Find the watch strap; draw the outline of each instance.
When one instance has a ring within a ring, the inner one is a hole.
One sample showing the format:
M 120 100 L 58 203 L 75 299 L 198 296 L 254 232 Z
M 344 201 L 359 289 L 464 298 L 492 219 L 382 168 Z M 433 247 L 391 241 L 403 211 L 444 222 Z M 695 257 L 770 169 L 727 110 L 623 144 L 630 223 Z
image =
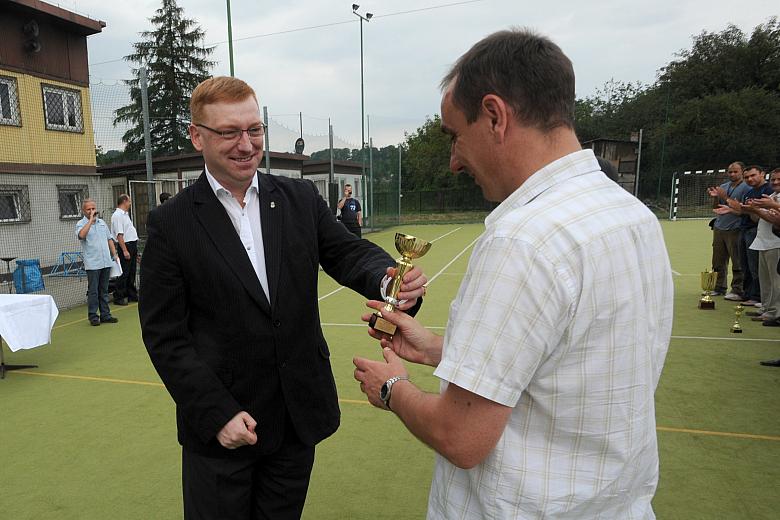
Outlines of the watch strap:
M 394 376 L 386 381 L 384 386 L 388 389 L 384 399 L 382 400 L 388 409 L 392 411 L 390 404 L 391 397 L 392 393 L 392 389 L 393 385 L 399 381 L 404 380 L 410 381 L 409 376 Z

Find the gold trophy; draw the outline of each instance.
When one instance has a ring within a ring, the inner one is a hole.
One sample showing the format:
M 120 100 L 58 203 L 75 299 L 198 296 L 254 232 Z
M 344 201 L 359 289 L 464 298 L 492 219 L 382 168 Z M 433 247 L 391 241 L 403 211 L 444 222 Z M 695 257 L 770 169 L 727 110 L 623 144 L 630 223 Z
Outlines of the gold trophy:
M 702 297 L 699 301 L 698 309 L 707 310 L 711 310 L 715 309 L 715 303 L 710 294 L 714 289 L 716 283 L 718 272 L 708 270 L 701 273 L 701 286 L 703 290 Z
M 734 323 L 731 327 L 731 333 L 742 333 L 743 331 L 739 321 L 744 309 L 743 305 L 740 302 L 735 308 L 735 319 Z
M 389 283 L 381 287 L 381 295 L 386 304 L 381 310 L 385 312 L 393 312 L 401 302 L 397 298 L 405 274 L 413 267 L 411 260 L 419 258 L 426 254 L 431 247 L 431 243 L 410 235 L 395 233 L 395 247 L 402 256 L 396 260 L 396 273 Z M 396 332 L 396 326 L 383 318 L 381 312 L 373 313 L 368 325 L 376 330 L 392 335 Z

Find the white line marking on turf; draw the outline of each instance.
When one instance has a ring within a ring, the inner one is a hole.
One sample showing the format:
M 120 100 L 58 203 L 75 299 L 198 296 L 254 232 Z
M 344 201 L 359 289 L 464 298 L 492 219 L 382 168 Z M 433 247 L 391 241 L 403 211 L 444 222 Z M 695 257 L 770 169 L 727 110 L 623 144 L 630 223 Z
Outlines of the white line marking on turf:
M 431 239 L 431 243 L 433 243 L 463 228 L 461 227 L 459 227 L 443 235 L 432 240 Z
M 476 238 L 459 253 L 428 281 L 428 287 L 438 277 L 451 265 L 457 260 L 468 250 L 469 250 L 480 237 L 479 236 Z
M 325 322 L 321 323 L 322 326 L 339 327 L 356 327 L 365 328 L 367 325 L 364 323 L 357 324 L 349 323 L 334 323 Z M 439 330 L 444 330 L 446 327 L 430 326 L 424 327 L 428 329 Z
M 780 339 L 765 339 L 753 338 L 729 337 L 710 337 L 688 336 L 671 336 L 672 339 L 678 339 L 701 340 L 717 340 L 740 341 L 770 342 L 780 342 Z
M 318 302 L 323 300 L 333 295 L 346 288 L 347 287 L 341 286 L 340 287 L 318 298 Z M 435 242 L 463 228 L 459 227 L 432 240 L 431 239 L 431 243 Z M 442 271 L 451 265 L 457 258 L 463 254 L 463 250 L 460 254 L 443 268 Z M 428 281 L 429 285 L 441 272 L 441 271 Z M 472 246 L 474 242 L 472 242 L 467 248 Z
M 672 270 L 672 273 L 677 276 L 682 276 L 681 273 L 678 272 L 674 270 Z

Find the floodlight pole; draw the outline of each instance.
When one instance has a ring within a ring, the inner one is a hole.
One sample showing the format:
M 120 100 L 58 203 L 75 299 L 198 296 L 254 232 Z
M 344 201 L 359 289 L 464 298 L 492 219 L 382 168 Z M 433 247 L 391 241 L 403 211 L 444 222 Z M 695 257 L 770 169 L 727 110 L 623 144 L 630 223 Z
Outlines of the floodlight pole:
M 361 177 L 365 183 L 365 162 L 366 164 L 365 151 L 366 144 L 365 135 L 365 120 L 364 81 L 363 31 L 363 21 L 368 22 L 374 14 L 368 13 L 364 16 L 357 12 L 359 4 L 352 4 L 353 14 L 360 19 L 360 59 L 361 81 Z M 373 228 L 373 208 L 369 205 L 367 213 L 369 223 Z M 364 198 L 368 199 L 365 194 L 364 192 Z

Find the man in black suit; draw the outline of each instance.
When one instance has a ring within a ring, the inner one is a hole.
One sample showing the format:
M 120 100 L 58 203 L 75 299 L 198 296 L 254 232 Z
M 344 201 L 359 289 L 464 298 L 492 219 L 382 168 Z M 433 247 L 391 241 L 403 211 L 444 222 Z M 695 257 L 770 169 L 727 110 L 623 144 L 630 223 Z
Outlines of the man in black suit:
M 264 130 L 255 93 L 245 82 L 221 76 L 204 81 L 192 93 L 190 135 L 195 148 L 203 153 L 206 169 L 196 183 L 150 213 L 148 237 L 142 260 L 139 310 L 144 341 L 152 361 L 177 406 L 178 439 L 182 447 L 184 514 L 187 519 L 218 519 L 300 518 L 314 458 L 314 445 L 337 430 L 340 414 L 327 346 L 320 326 L 317 295 L 318 266 L 342 284 L 370 298 L 379 298 L 379 286 L 394 259 L 370 242 L 356 238 L 337 222 L 311 182 L 256 173 L 262 156 Z M 411 311 L 418 309 L 426 280 L 418 268 L 406 275 L 402 295 Z

